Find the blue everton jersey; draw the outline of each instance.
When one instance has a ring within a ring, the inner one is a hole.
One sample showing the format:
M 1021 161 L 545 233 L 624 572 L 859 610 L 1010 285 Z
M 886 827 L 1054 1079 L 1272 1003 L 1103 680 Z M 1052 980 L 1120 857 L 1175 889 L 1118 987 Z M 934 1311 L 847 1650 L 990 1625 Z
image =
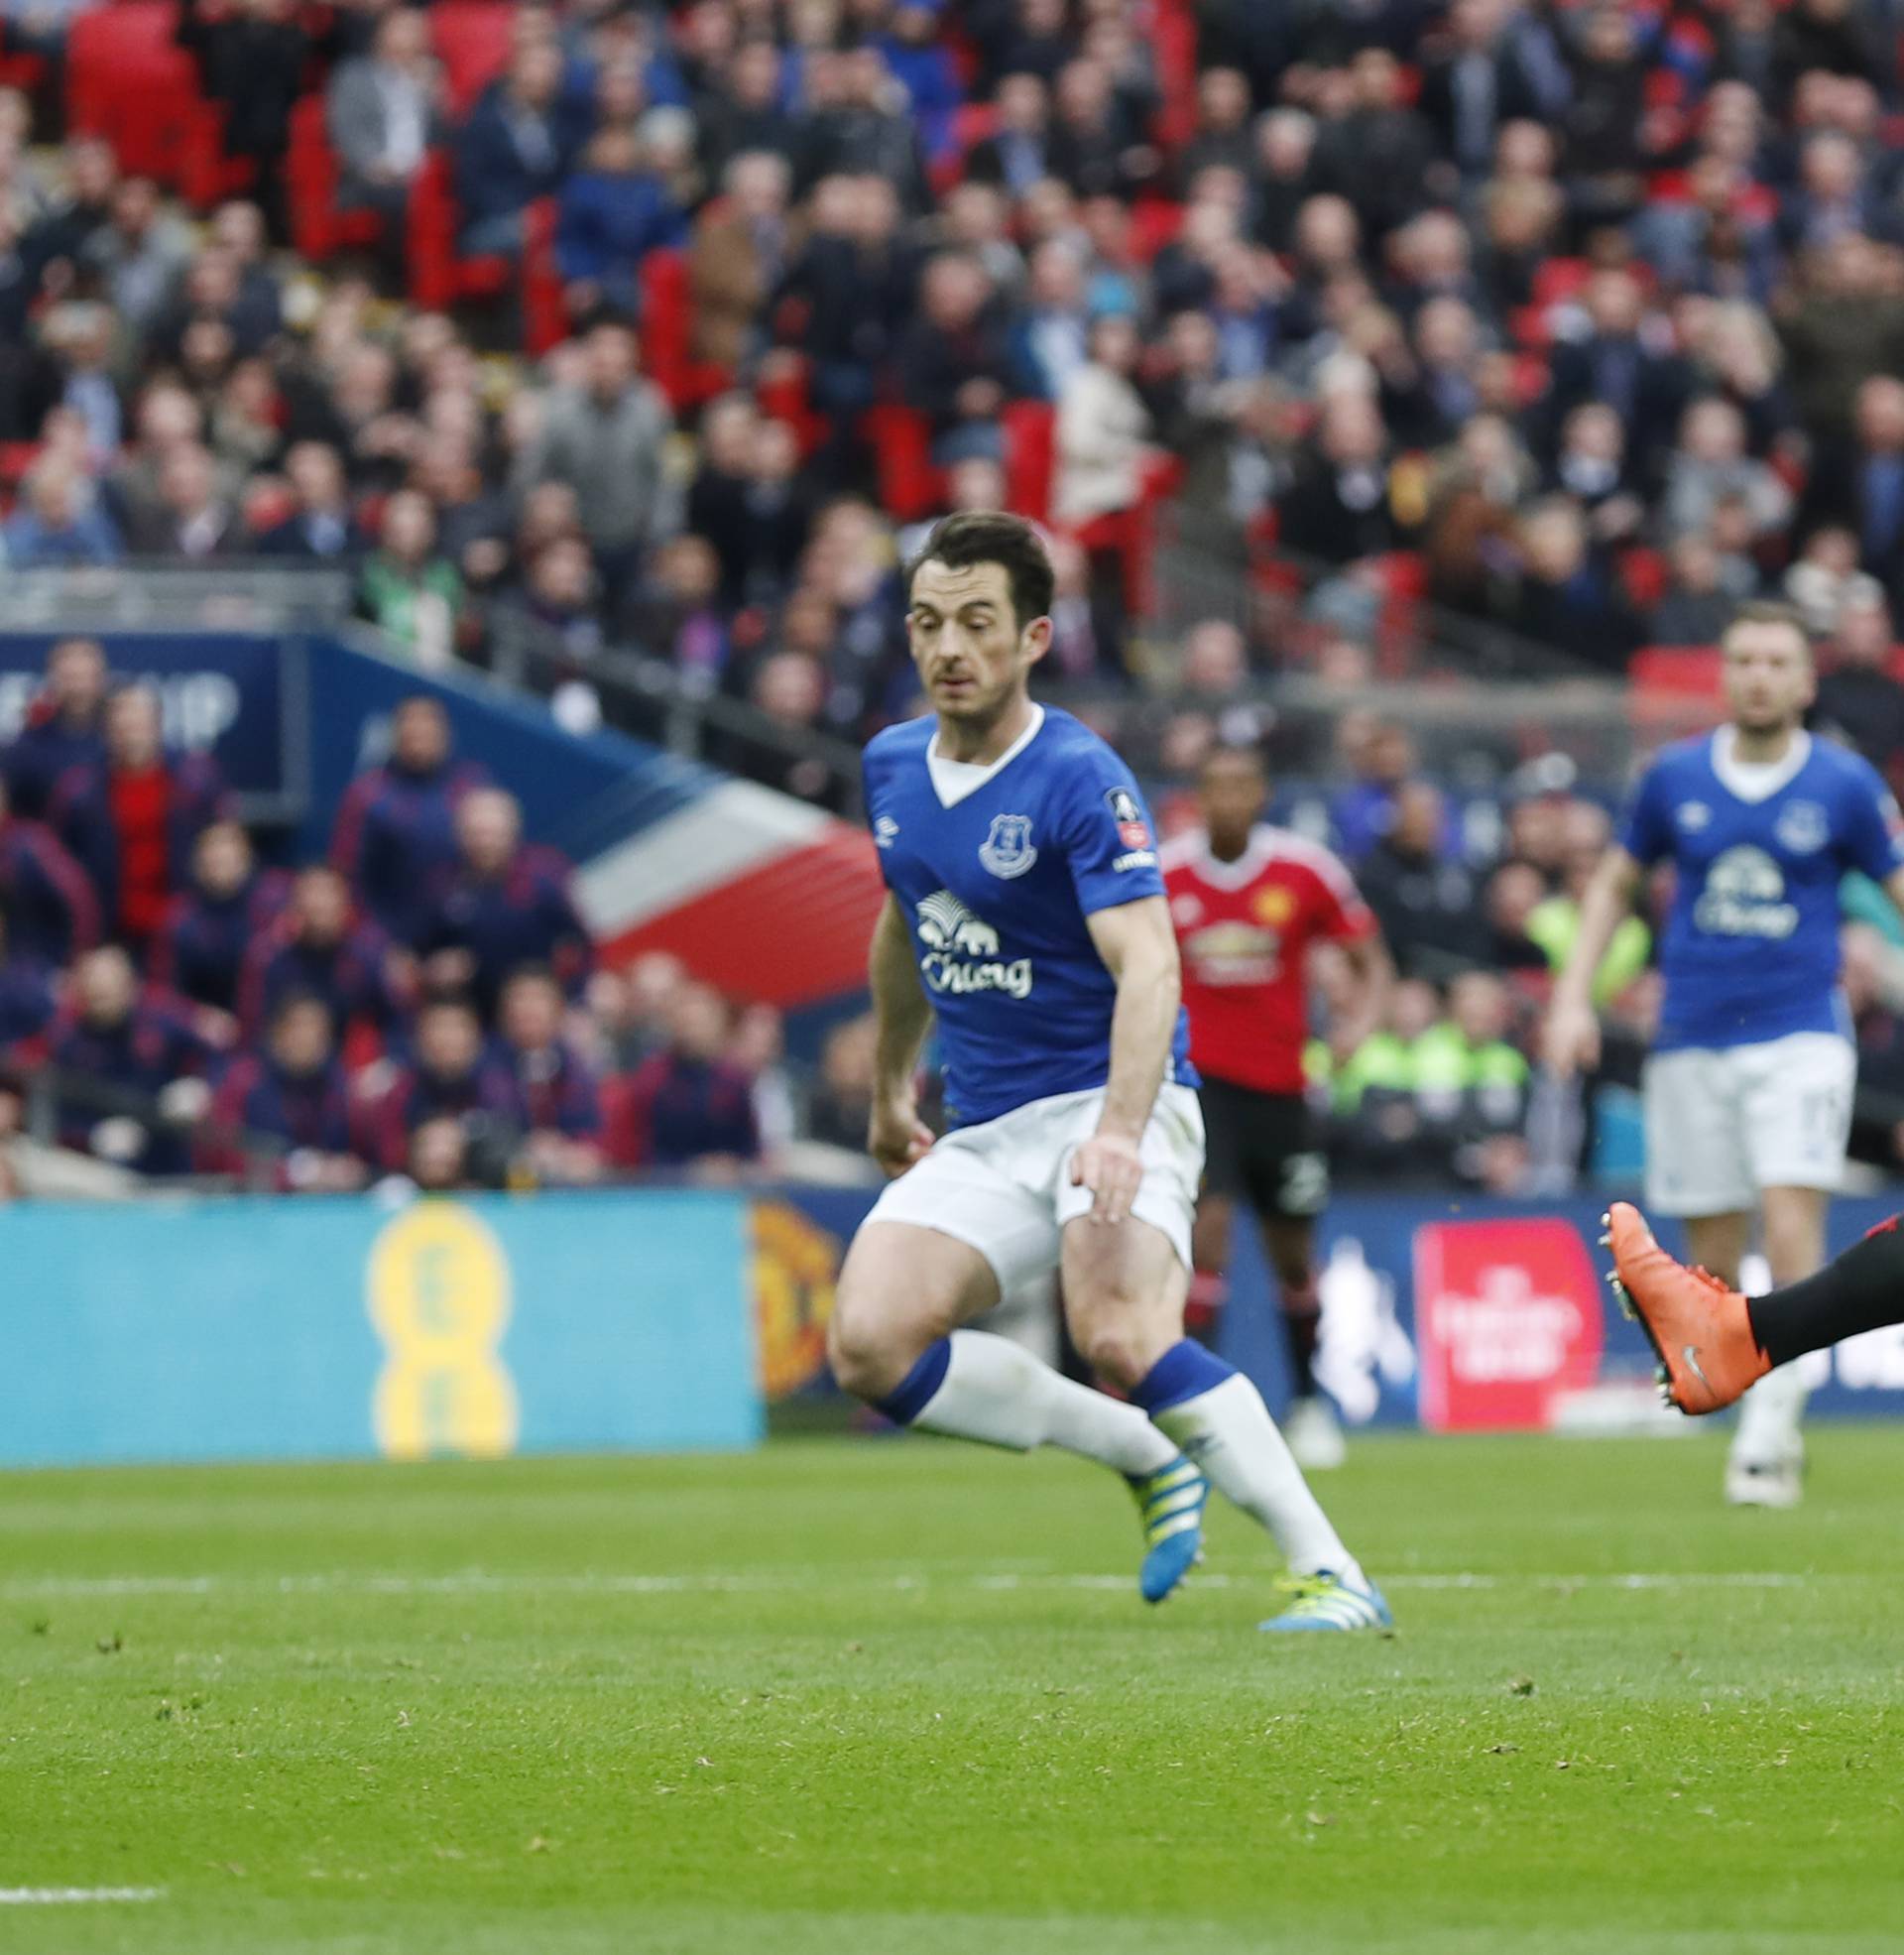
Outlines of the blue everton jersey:
M 1799 734 L 1799 745 L 1773 771 L 1741 770 L 1730 759 L 1730 729 L 1666 748 L 1643 779 L 1621 840 L 1643 865 L 1670 858 L 1678 881 L 1659 952 L 1666 993 L 1656 1046 L 1714 1048 L 1766 1041 L 1796 1033 L 1846 1031 L 1840 993 L 1840 882 L 1854 867 L 1881 881 L 1904 864 L 1897 806 L 1875 771 L 1862 758 L 1827 741 Z
M 888 729 L 871 741 L 864 758 L 866 804 L 885 881 L 908 921 L 924 992 L 937 1016 L 948 1121 L 953 1127 L 987 1122 L 1038 1098 L 1102 1087 L 1107 1081 L 1116 988 L 1086 925 L 1091 913 L 1164 893 L 1147 813 L 1129 768 L 1073 715 L 1047 707 L 1025 736 L 990 769 L 929 762 L 937 722 L 931 715 Z M 1185 1016 L 1179 1011 L 1168 1077 L 1191 1084 Z

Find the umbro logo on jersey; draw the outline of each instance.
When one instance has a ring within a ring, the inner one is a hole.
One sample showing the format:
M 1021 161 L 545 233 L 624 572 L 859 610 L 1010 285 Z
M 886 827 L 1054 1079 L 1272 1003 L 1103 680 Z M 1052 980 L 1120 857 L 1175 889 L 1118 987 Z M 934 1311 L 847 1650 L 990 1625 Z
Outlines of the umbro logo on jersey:
M 899 825 L 891 815 L 880 815 L 873 824 L 873 837 L 877 847 L 883 849 L 890 848 L 896 839 L 899 832 Z
M 981 864 L 993 875 L 1006 880 L 1021 877 L 1034 866 L 1039 852 L 1031 842 L 1031 821 L 1028 816 L 1003 813 L 994 817 L 987 838 L 978 851 Z
M 1710 824 L 1712 817 L 1711 807 L 1705 802 L 1698 800 L 1690 800 L 1681 804 L 1675 812 L 1679 826 L 1687 833 L 1699 833 Z

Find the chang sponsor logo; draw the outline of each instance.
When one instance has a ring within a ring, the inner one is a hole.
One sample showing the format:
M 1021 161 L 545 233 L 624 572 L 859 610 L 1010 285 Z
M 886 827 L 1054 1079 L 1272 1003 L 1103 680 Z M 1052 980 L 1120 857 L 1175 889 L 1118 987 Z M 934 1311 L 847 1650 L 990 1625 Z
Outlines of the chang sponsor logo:
M 1776 860 L 1764 850 L 1750 845 L 1728 848 L 1714 860 L 1707 873 L 1705 886 L 1694 907 L 1695 925 L 1707 934 L 1778 940 L 1789 938 L 1798 927 L 1798 908 L 1786 900 L 1785 878 Z
M 998 931 L 949 892 L 941 889 L 924 899 L 917 907 L 916 931 L 924 952 L 920 959 L 920 972 L 930 990 L 941 995 L 1001 992 L 1020 1000 L 1031 995 L 1032 967 L 1029 958 L 1003 959 Z

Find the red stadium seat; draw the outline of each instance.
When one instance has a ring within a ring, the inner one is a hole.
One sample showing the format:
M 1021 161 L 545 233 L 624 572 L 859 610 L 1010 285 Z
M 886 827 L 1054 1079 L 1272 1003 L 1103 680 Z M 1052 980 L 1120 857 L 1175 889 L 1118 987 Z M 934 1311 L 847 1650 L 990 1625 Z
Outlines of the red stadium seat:
M 1150 36 L 1157 79 L 1164 98 L 1154 123 L 1156 140 L 1169 150 L 1179 148 L 1195 135 L 1197 115 L 1198 23 L 1189 0 L 1155 0 Z
M 195 63 L 175 40 L 178 9 L 169 0 L 118 0 L 118 4 L 94 7 L 73 19 L 67 39 L 67 118 L 70 131 L 109 136 L 125 172 L 150 176 L 200 203 L 211 202 L 235 186 L 236 179 L 221 155 L 222 111 L 200 96 Z
M 414 185 L 410 204 L 407 241 L 411 258 L 411 298 L 425 309 L 441 309 L 463 299 L 496 297 L 508 290 L 517 272 L 512 259 L 499 255 L 461 259 L 456 251 L 460 217 L 452 189 L 448 156 L 437 150 L 428 157 Z
M 1635 652 L 1628 666 L 1629 680 L 1635 688 L 1687 698 L 1720 697 L 1723 655 L 1717 647 L 1654 647 Z
M 568 321 L 564 298 L 565 290 L 554 248 L 557 213 L 555 198 L 540 198 L 527 213 L 522 278 L 525 350 L 537 357 L 558 343 L 567 335 Z
M 860 422 L 861 433 L 876 455 L 882 504 L 895 522 L 908 523 L 927 517 L 939 505 L 943 492 L 942 472 L 931 462 L 931 428 L 926 414 L 894 403 L 869 409 Z
M 788 423 L 798 433 L 802 458 L 810 457 L 826 439 L 830 428 L 827 419 L 811 409 L 809 393 L 810 366 L 804 357 L 784 348 L 774 351 L 763 361 L 754 393 L 761 413 L 769 419 Z
M 1174 240 L 1181 230 L 1185 213 L 1183 204 L 1159 197 L 1145 197 L 1137 200 L 1131 205 L 1130 225 L 1130 247 L 1134 259 L 1147 266 L 1162 248 Z
M 943 197 L 964 179 L 971 150 L 996 132 L 1000 122 L 996 107 L 993 103 L 961 102 L 953 111 L 947 152 L 932 163 L 929 172 L 934 192 Z
M 1618 571 L 1624 597 L 1635 609 L 1644 612 L 1652 610 L 1665 595 L 1669 577 L 1668 563 L 1660 551 L 1645 547 L 1633 547 L 1622 552 L 1618 559 Z
M 443 67 L 452 113 L 463 116 L 487 86 L 504 71 L 510 57 L 516 7 L 507 0 L 449 0 L 449 4 L 433 5 L 427 9 L 432 42 Z
M 726 390 L 733 378 L 728 368 L 692 358 L 693 301 L 690 269 L 684 252 L 660 248 L 649 252 L 641 262 L 642 314 L 640 322 L 645 372 L 664 393 L 677 413 L 687 411 Z
M 1048 523 L 1054 469 L 1056 410 L 1050 403 L 1033 400 L 1008 402 L 1001 414 L 1007 506 L 1014 512 L 1039 523 Z
M 342 247 L 373 245 L 382 234 L 383 222 L 378 213 L 369 209 L 341 210 L 337 207 L 338 164 L 327 138 L 324 98 L 318 93 L 300 99 L 293 109 L 287 167 L 290 213 L 294 242 L 300 256 L 322 261 Z
M 1627 712 L 1630 723 L 1640 736 L 1654 738 L 1692 732 L 1717 720 L 1721 710 L 1722 654 L 1717 647 L 1649 647 L 1634 654 L 1628 665 Z
M 1580 258 L 1557 257 L 1544 260 L 1535 272 L 1531 293 L 1531 303 L 1542 309 L 1573 300 L 1583 291 L 1592 273 L 1590 262 Z

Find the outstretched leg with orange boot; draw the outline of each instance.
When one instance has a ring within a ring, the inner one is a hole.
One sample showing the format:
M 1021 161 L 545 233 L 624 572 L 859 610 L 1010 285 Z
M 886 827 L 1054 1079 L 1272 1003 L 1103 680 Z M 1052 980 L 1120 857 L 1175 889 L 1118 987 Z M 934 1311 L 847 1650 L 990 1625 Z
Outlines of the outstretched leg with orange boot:
M 1758 1297 L 1746 1298 L 1701 1269 L 1683 1266 L 1659 1247 L 1643 1218 L 1629 1203 L 1614 1203 L 1606 1217 L 1616 1293 L 1647 1334 L 1657 1356 L 1663 1396 L 1681 1410 L 1694 1415 L 1710 1414 L 1733 1403 L 1772 1368 L 1859 1333 L 1904 1322 L 1904 1217 L 1887 1220 L 1815 1275 Z

